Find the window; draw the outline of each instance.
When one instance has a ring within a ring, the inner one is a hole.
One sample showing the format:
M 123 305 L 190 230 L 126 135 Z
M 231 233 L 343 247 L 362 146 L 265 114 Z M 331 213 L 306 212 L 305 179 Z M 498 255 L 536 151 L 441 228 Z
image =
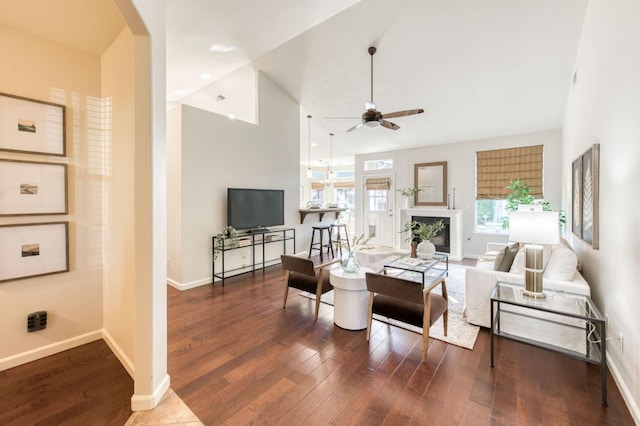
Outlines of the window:
M 543 180 L 543 145 L 532 146 L 476 152 L 476 232 L 485 233 L 506 234 L 507 230 L 502 229 L 502 219 L 507 216 L 506 205 L 506 197 L 511 191 L 506 187 L 510 185 L 511 179 L 519 179 L 529 184 L 532 189 L 531 194 L 537 198 L 542 198 Z
M 390 169 L 393 168 L 393 160 L 391 159 L 386 159 L 384 160 L 373 160 L 365 161 L 364 164 L 364 170 L 367 171 L 386 169 Z
M 388 191 L 384 190 L 369 190 L 368 193 L 369 207 L 369 211 L 378 211 L 383 212 L 387 211 L 387 197 Z

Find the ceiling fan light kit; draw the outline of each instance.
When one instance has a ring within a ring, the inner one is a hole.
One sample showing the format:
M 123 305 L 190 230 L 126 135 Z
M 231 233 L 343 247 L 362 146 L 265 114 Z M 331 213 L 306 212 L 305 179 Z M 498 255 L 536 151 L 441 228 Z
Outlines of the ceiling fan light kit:
M 371 100 L 365 102 L 365 111 L 362 115 L 361 122 L 347 130 L 347 133 L 357 129 L 362 126 L 371 127 L 376 127 L 381 126 L 391 130 L 397 130 L 401 127 L 394 123 L 387 121 L 386 118 L 392 118 L 401 117 L 423 113 L 425 111 L 421 108 L 394 112 L 387 114 L 383 114 L 377 110 L 377 107 L 373 99 L 373 56 L 377 51 L 376 47 L 372 46 L 368 48 L 368 52 L 371 58 Z

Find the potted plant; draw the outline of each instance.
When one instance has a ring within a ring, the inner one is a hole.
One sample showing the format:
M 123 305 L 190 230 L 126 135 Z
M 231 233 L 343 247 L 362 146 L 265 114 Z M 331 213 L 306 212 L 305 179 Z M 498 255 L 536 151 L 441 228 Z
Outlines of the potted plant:
M 511 179 L 510 184 L 506 188 L 514 191 L 506 196 L 507 203 L 504 209 L 508 212 L 517 211 L 520 205 L 542 205 L 544 211 L 552 211 L 549 201 L 540 200 L 536 201 L 533 195 L 531 195 L 531 186 L 527 183 L 519 179 Z M 564 211 L 559 211 L 559 226 L 563 226 L 566 222 L 566 216 Z M 509 228 L 509 216 L 508 215 L 502 218 L 502 228 L 506 230 Z
M 442 219 L 431 224 L 427 224 L 422 222 L 418 222 L 414 221 L 405 223 L 401 232 L 409 234 L 405 241 L 411 241 L 411 257 L 414 258 L 419 257 L 426 259 L 430 258 L 435 252 L 435 247 L 430 240 L 436 236 L 441 230 L 445 229 L 445 225 Z
M 216 241 L 213 255 L 213 259 L 216 260 L 223 248 L 226 249 L 235 248 L 239 247 L 239 243 L 238 234 L 237 230 L 231 226 L 227 226 L 221 230 L 221 232 L 216 235 Z
M 412 202 L 414 198 L 416 193 L 423 191 L 421 188 L 415 187 L 407 187 L 397 191 L 401 193 L 401 195 L 405 197 L 405 207 L 408 208 L 414 207 Z

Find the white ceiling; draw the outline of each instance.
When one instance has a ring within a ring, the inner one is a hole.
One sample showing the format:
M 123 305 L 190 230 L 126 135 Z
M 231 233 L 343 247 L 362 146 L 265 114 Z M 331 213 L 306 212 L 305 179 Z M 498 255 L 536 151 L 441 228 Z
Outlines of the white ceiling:
M 312 141 L 319 145 L 311 153 L 312 160 L 329 158 L 329 132 L 335 133 L 332 154 L 336 157 L 544 130 L 561 126 L 564 108 L 570 84 L 587 0 L 406 0 L 390 2 L 382 0 L 303 2 L 292 0 L 279 0 L 267 2 L 190 0 L 169 3 L 167 43 L 167 75 L 169 99 L 176 99 L 174 91 L 179 88 L 189 92 L 209 84 L 199 77 L 204 72 L 211 74 L 213 80 L 247 64 L 264 73 L 301 105 L 301 160 L 306 163 L 308 130 L 306 114 L 312 115 Z M 383 128 L 361 128 L 348 134 L 346 130 L 359 122 L 366 100 L 370 99 L 370 59 L 367 49 L 371 44 L 379 48 L 374 57 L 374 100 L 382 113 L 424 107 L 424 114 L 390 120 L 402 127 L 397 132 Z M 232 53 L 212 53 L 207 50 L 213 44 L 236 46 Z M 235 86 L 219 93 L 230 99 L 241 95 L 242 87 Z M 208 92 L 206 86 L 201 92 L 212 98 L 218 91 Z M 331 120 L 326 117 L 355 117 L 349 120 Z
M 329 158 L 329 132 L 335 133 L 333 144 L 334 165 L 336 157 L 530 132 L 561 126 L 587 0 L 341 0 L 269 0 L 167 0 L 167 100 L 175 102 L 196 95 L 206 99 L 221 93 L 228 99 L 209 108 L 214 112 L 229 113 L 224 106 L 255 109 L 252 83 L 240 84 L 234 75 L 250 75 L 249 67 L 264 73 L 301 105 L 301 160 L 307 163 L 307 114 L 312 115 L 311 140 L 319 146 L 312 149 L 312 160 Z M 0 23 L 95 54 L 102 53 L 124 26 L 112 0 L 20 0 L 1 0 Z M 370 94 L 370 58 L 366 48 L 373 45 L 379 49 L 374 58 L 374 100 L 382 113 L 424 107 L 424 114 L 390 120 L 402 127 L 396 131 L 364 127 L 349 133 L 344 131 L 358 123 Z M 230 53 L 209 52 L 210 46 L 215 45 L 235 47 Z M 351 119 L 331 120 L 326 117 L 355 117 Z M 232 86 L 220 83 L 234 80 Z

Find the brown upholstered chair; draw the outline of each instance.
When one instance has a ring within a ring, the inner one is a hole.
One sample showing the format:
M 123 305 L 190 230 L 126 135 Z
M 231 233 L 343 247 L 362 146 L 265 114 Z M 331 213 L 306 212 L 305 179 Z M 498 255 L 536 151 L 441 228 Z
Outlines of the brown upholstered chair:
M 289 287 L 315 294 L 316 295 L 315 318 L 317 321 L 321 295 L 333 289 L 333 286 L 329 283 L 330 274 L 328 266 L 337 263 L 341 259 L 335 259 L 331 261 L 314 266 L 312 259 L 308 259 L 306 253 L 302 253 L 297 255 L 281 255 L 282 266 L 286 271 L 283 306 L 285 309 Z
M 373 313 L 418 327 L 423 328 L 423 351 L 422 362 L 426 363 L 428 347 L 429 333 L 430 326 L 441 316 L 443 317 L 444 331 L 445 336 L 447 335 L 448 317 L 448 299 L 445 280 L 441 278 L 424 289 L 420 283 L 396 277 L 372 273 L 366 273 L 366 285 L 370 293 L 367 330 L 367 342 L 370 338 Z M 437 285 L 442 285 L 442 296 L 431 292 Z

